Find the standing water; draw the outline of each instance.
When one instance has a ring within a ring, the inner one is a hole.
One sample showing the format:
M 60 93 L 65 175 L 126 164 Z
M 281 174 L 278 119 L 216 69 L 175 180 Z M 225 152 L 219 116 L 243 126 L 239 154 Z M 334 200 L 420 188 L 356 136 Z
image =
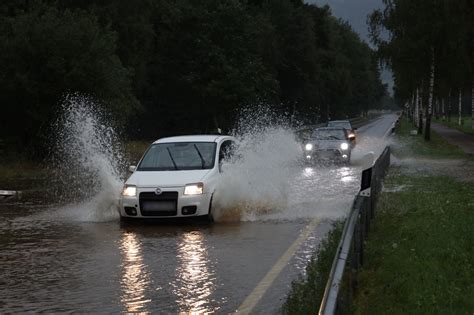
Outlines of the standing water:
M 91 99 L 72 95 L 63 102 L 59 117 L 54 124 L 57 134 L 52 150 L 59 183 L 57 198 L 63 206 L 52 208 L 26 202 L 22 204 L 0 204 L 0 313 L 125 313 L 134 312 L 157 313 L 233 313 L 255 288 L 313 218 L 335 218 L 345 212 L 357 189 L 359 171 L 353 167 L 305 167 L 299 164 L 301 147 L 288 126 L 261 115 L 261 124 L 245 116 L 234 134 L 240 140 L 239 157 L 224 174 L 219 201 L 228 208 L 235 207 L 238 215 L 231 221 L 246 221 L 210 225 L 180 224 L 154 225 L 142 224 L 122 226 L 116 222 L 116 201 L 123 183 L 122 173 L 124 161 L 119 139 L 111 121 Z M 320 223 L 256 306 L 255 313 L 279 313 L 279 302 L 284 300 L 291 283 L 301 272 L 331 224 Z M 384 125 L 383 121 L 367 129 L 366 134 L 373 131 Z M 232 211 L 225 209 L 223 216 L 232 217 Z

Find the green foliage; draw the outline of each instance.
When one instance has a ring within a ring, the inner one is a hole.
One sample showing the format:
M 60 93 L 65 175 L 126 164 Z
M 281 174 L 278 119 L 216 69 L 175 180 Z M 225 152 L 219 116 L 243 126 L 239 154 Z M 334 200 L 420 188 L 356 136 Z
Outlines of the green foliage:
M 414 129 L 410 123 L 406 121 L 406 116 L 400 119 L 401 122 L 399 130 L 397 132 L 397 141 L 391 145 L 394 155 L 399 158 L 408 158 L 412 157 L 419 158 L 465 158 L 466 155 L 460 148 L 445 141 L 441 136 L 434 132 L 431 141 L 427 142 L 423 140 L 423 136 L 419 134 L 415 136 L 410 135 L 410 131 Z
M 391 68 L 394 74 L 396 96 L 401 104 L 411 100 L 416 88 L 422 88 L 426 91 L 423 96 L 426 104 L 431 62 L 434 58 L 435 74 L 435 98 L 446 98 L 451 89 L 454 93 L 460 89 L 470 88 L 474 79 L 474 41 L 474 2 L 469 0 L 452 1 L 448 0 L 424 0 L 420 1 L 402 0 L 384 0 L 385 8 L 373 12 L 368 18 L 372 40 L 377 47 L 378 58 Z
M 471 312 L 474 307 L 474 287 L 472 283 L 473 273 L 472 263 L 474 256 L 472 249 L 474 234 L 472 227 L 474 223 L 474 184 L 456 181 L 450 178 L 426 176 L 403 176 L 395 174 L 392 169 L 385 183 L 385 187 L 406 187 L 400 191 L 383 193 L 378 204 L 378 211 L 374 230 L 366 243 L 366 262 L 359 278 L 359 290 L 354 303 L 353 314 L 403 314 L 407 313 L 426 314 L 466 314 Z
M 0 67 L 6 71 L 0 72 L 0 101 L 6 109 L 0 128 L 1 137 L 17 141 L 20 148 L 39 139 L 53 116 L 55 106 L 65 93 L 74 92 L 89 94 L 107 104 L 132 137 L 149 139 L 173 134 L 210 132 L 217 127 L 230 130 L 241 107 L 263 103 L 273 104 L 275 111 L 290 114 L 301 121 L 313 123 L 331 118 L 355 116 L 377 106 L 387 90 L 379 80 L 379 71 L 371 49 L 344 23 L 331 16 L 328 8 L 308 5 L 299 0 L 228 0 L 140 0 L 134 1 L 116 0 L 10 1 L 0 3 Z
M 115 51 L 116 34 L 108 28 L 100 26 L 96 17 L 85 11 L 73 9 L 61 11 L 53 7 L 37 2 L 15 16 L 2 16 L 0 22 L 0 100 L 2 105 L 1 126 L 2 137 L 14 137 L 19 139 L 18 146 L 31 146 L 33 141 L 41 140 L 42 132 L 47 131 L 48 123 L 54 114 L 55 105 L 64 94 L 70 92 L 88 93 L 108 103 L 112 111 L 128 115 L 137 102 L 130 89 L 129 71 L 123 67 Z
M 472 135 L 474 136 L 474 131 L 472 128 L 472 117 L 464 116 L 462 119 L 463 123 L 462 126 L 459 126 L 457 116 L 456 118 L 449 121 L 440 119 L 436 121 L 436 122 L 458 130 Z

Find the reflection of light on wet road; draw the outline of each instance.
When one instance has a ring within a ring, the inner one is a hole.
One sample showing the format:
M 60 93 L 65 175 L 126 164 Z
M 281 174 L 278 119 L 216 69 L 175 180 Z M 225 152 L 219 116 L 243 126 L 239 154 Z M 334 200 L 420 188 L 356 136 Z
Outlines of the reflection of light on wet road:
M 338 174 L 338 176 L 342 182 L 352 182 L 358 179 L 356 178 L 358 177 L 354 176 L 354 172 L 348 167 L 343 167 L 337 170 Z
M 125 233 L 122 237 L 120 246 L 123 257 L 123 267 L 121 284 L 122 286 L 122 294 L 121 301 L 125 308 L 126 312 L 135 312 L 144 311 L 146 306 L 151 300 L 145 298 L 145 294 L 148 289 L 149 280 L 147 267 L 143 262 L 142 250 L 136 234 L 132 233 Z
M 178 258 L 180 263 L 176 270 L 176 283 L 171 284 L 174 288 L 173 292 L 178 298 L 178 302 L 181 312 L 194 313 L 207 313 L 216 311 L 219 307 L 209 298 L 215 289 L 215 275 L 212 269 L 212 265 L 208 258 L 207 250 L 203 242 L 204 236 L 200 230 L 183 234 L 180 244 L 178 246 Z M 211 308 L 211 303 L 214 304 Z
M 304 170 L 303 175 L 308 178 L 311 178 L 313 174 L 314 173 L 313 168 L 309 167 L 306 167 Z

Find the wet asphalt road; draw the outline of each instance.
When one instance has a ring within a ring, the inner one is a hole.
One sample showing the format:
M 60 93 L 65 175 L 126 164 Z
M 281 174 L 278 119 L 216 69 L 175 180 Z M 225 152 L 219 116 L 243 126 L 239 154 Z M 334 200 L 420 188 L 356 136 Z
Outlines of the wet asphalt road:
M 250 294 L 263 295 L 250 310 L 251 313 L 275 313 L 279 311 L 293 281 L 302 273 L 312 253 L 331 226 L 331 221 L 347 212 L 359 187 L 359 176 L 363 166 L 362 157 L 369 150 L 380 153 L 386 141 L 381 139 L 396 119 L 395 115 L 387 115 L 359 129 L 359 142 L 354 153 L 356 165 L 349 167 L 315 168 L 294 167 L 294 177 L 288 179 L 291 183 L 287 210 L 259 215 L 247 222 L 215 223 L 121 224 L 117 221 L 99 223 L 67 221 L 55 218 L 54 212 L 60 210 L 31 203 L 0 204 L 0 313 L 25 312 L 73 312 L 96 313 L 138 312 L 166 313 L 189 312 L 209 312 L 226 313 L 235 312 Z M 268 290 L 254 291 L 261 281 L 291 246 L 311 221 L 315 226 L 276 276 Z

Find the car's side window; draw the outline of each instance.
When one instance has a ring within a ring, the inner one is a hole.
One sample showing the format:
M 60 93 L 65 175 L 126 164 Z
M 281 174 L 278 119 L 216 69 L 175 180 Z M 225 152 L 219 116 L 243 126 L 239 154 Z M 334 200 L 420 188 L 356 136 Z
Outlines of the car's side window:
M 223 160 L 226 160 L 232 157 L 234 144 L 233 141 L 229 140 L 227 140 L 223 142 L 220 148 L 219 155 L 219 163 L 222 163 Z

